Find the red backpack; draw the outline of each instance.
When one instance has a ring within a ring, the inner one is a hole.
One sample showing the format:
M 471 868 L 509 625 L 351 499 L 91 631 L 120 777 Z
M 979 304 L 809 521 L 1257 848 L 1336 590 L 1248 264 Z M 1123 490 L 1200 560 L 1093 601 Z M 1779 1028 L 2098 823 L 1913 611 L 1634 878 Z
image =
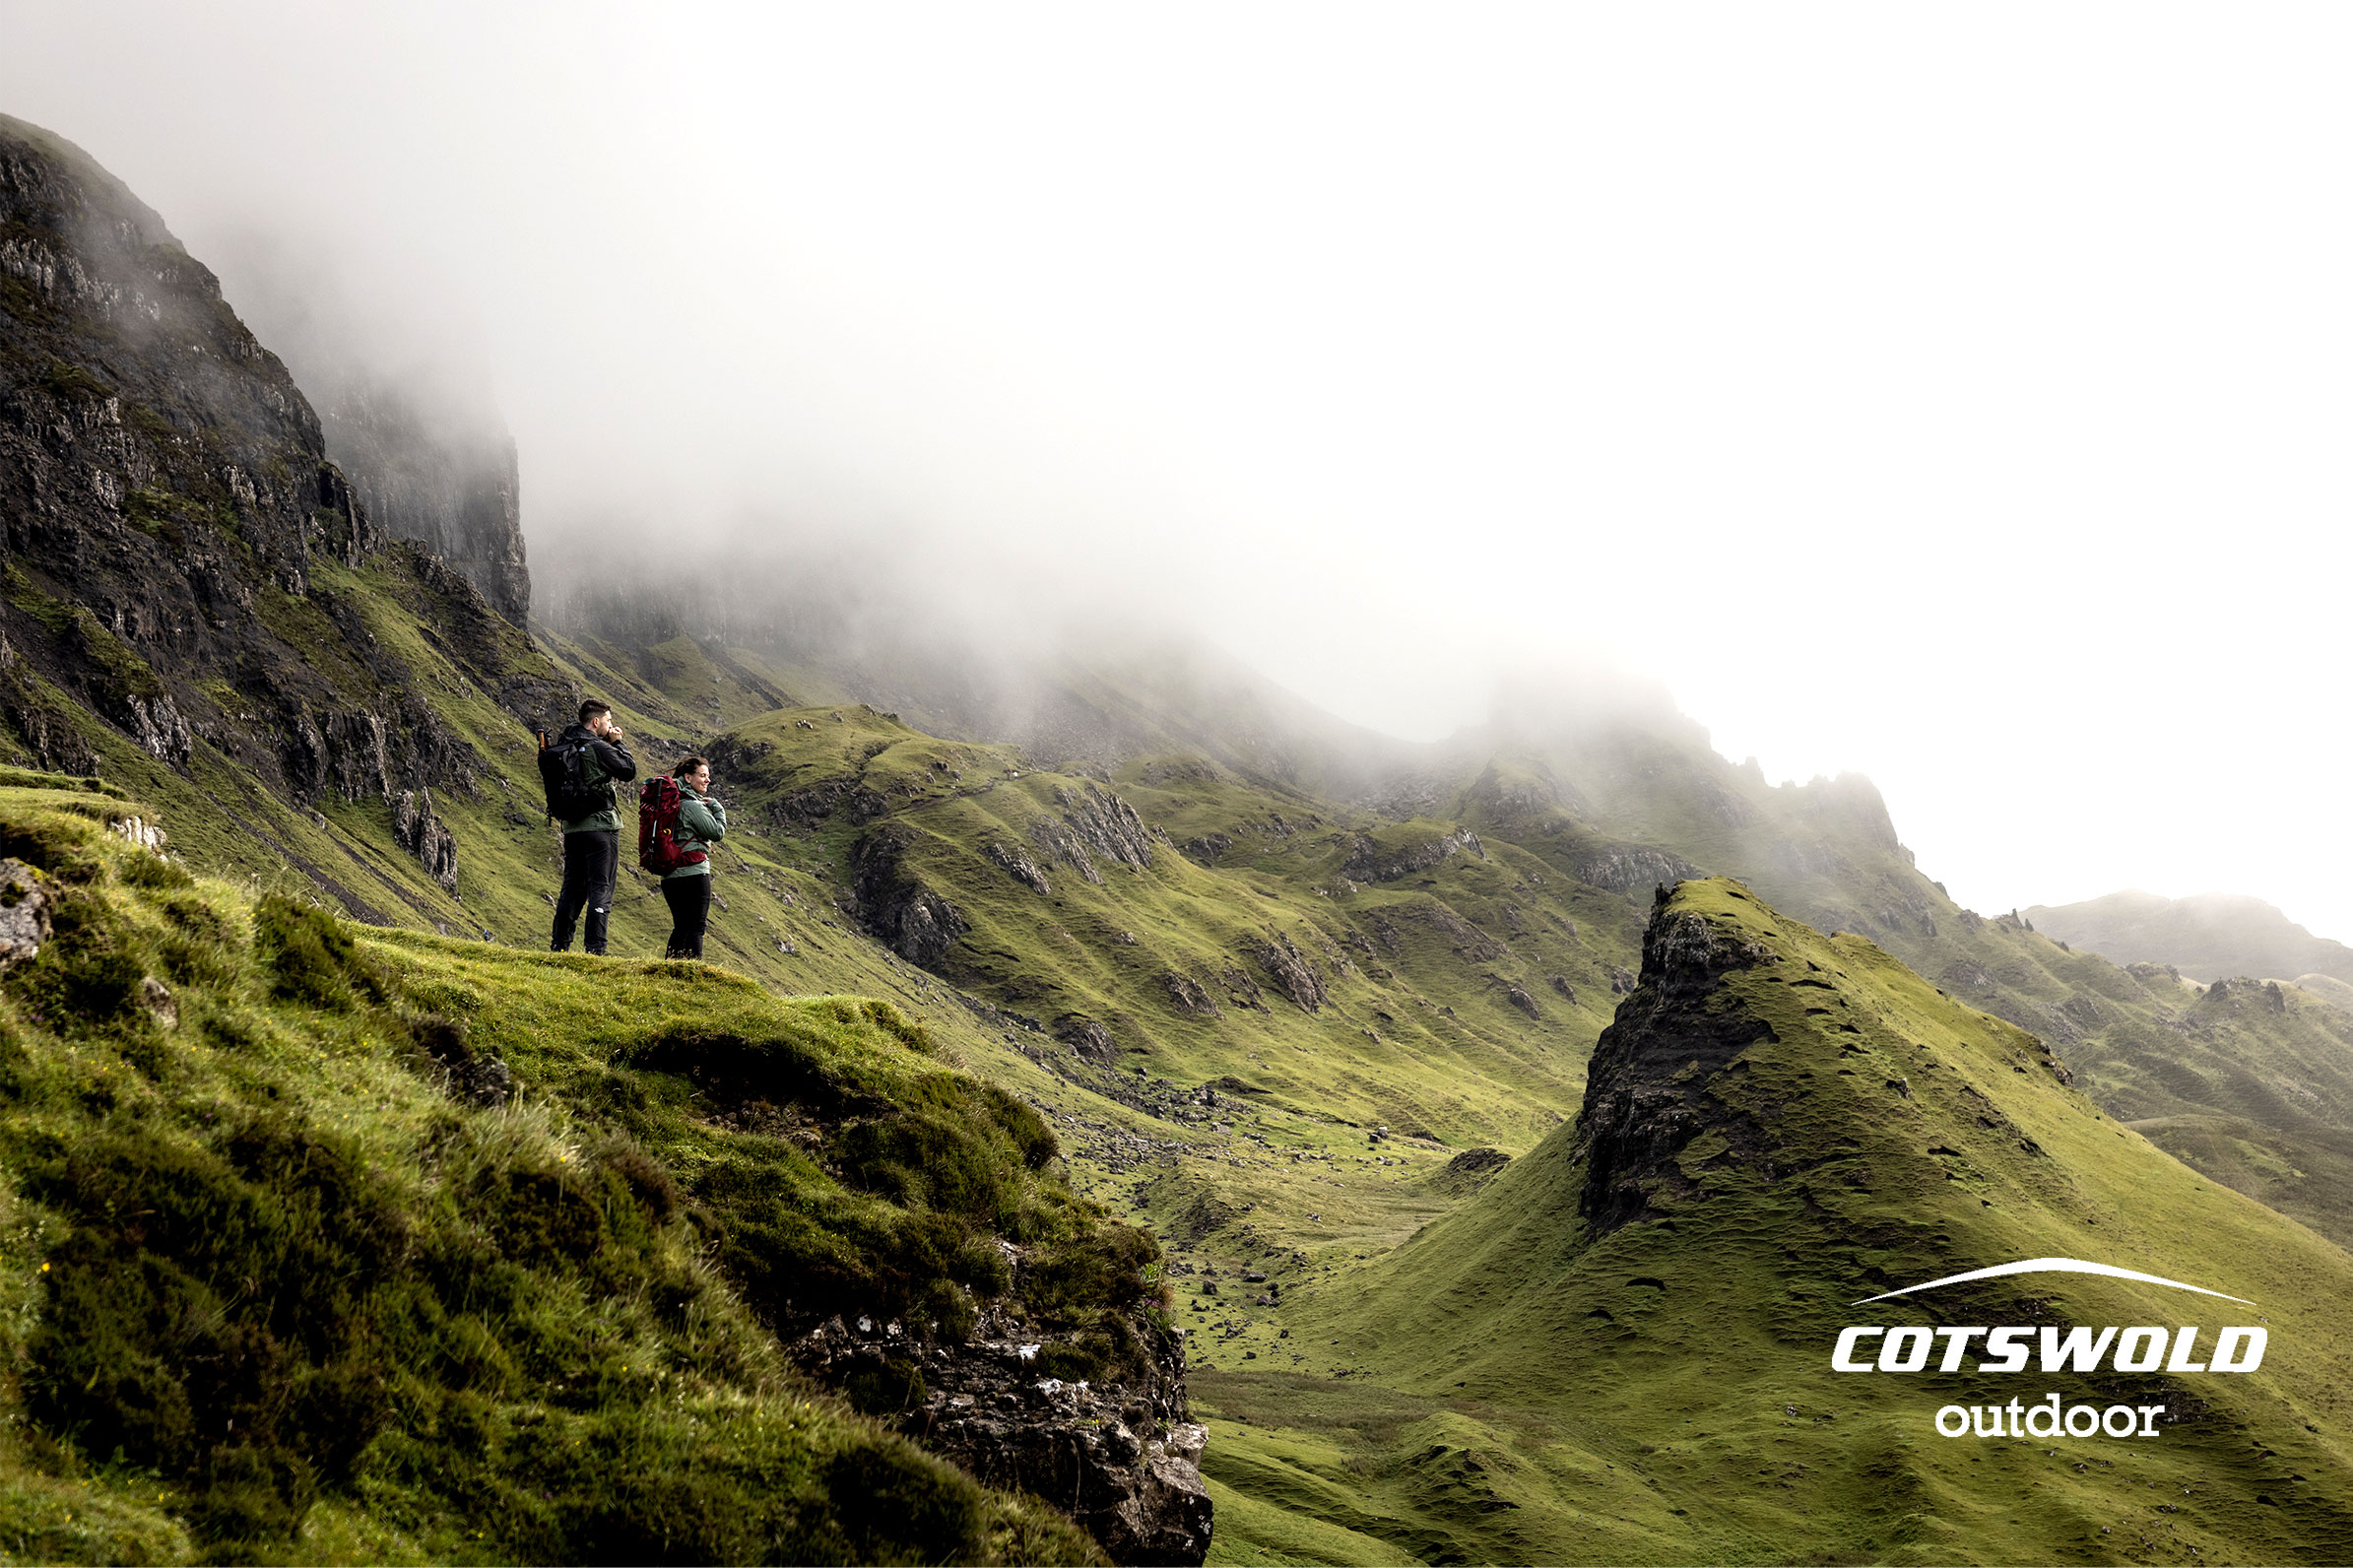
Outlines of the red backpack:
M 687 866 L 704 863 L 708 857 L 703 849 L 682 850 L 676 839 L 684 794 L 673 776 L 658 775 L 640 787 L 638 845 L 639 865 L 646 871 L 664 878 Z

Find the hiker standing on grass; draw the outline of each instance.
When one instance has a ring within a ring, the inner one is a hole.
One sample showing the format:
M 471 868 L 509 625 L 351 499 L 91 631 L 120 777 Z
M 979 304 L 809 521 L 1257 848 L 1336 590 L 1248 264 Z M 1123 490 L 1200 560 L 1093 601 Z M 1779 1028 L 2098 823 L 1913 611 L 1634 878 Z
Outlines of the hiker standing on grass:
M 700 958 L 712 893 L 712 869 L 707 848 L 725 838 L 727 826 L 724 805 L 709 795 L 711 772 L 706 758 L 691 755 L 678 764 L 673 774 L 680 796 L 674 836 L 682 859 L 692 858 L 665 875 L 661 887 L 674 921 L 666 954 L 668 958 Z
M 578 722 L 568 727 L 540 754 L 550 816 L 562 822 L 563 878 L 555 912 L 551 950 L 568 951 L 576 923 L 585 914 L 584 948 L 591 954 L 604 955 L 618 870 L 621 820 L 613 784 L 634 779 L 637 767 L 608 705 L 591 698 L 580 705 Z

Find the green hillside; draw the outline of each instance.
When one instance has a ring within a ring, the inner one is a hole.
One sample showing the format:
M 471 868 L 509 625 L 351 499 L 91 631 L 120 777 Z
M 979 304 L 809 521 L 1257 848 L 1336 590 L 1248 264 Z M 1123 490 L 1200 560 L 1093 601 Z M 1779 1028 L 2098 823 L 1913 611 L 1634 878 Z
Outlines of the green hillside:
M 2097 1109 L 2028 1035 L 1947 999 L 1861 937 L 1823 938 L 1723 880 L 1683 884 L 1653 918 L 1640 989 L 1601 1042 L 1584 1115 L 1375 1267 L 1303 1292 L 1293 1328 L 1362 1369 L 1344 1382 L 1246 1370 L 1203 1380 L 1216 1411 L 1209 1468 L 1226 1487 L 1423 1560 L 2337 1561 L 2353 1543 L 2353 1418 L 2345 1347 L 2353 1260 L 2310 1232 L 2186 1169 Z M 1844 1324 L 2269 1324 L 2270 1353 L 2253 1376 L 1832 1373 L 1830 1349 Z M 2157 1438 L 2042 1442 L 1939 1438 L 1930 1423 L 1938 1405 L 2058 1391 L 2068 1401 L 2164 1403 L 2170 1413 Z M 2249 1308 L 2123 1281 L 2041 1274 L 1856 1308 L 1861 1297 L 1987 1265 L 2042 1257 L 2091 1258 L 2254 1298 Z M 1234 1514 L 1219 1549 L 1251 1561 L 1249 1514 Z
M 776 1336 L 835 1310 L 926 1318 L 951 1339 L 993 1311 L 1115 1380 L 1152 1248 L 1036 1170 L 1054 1156 L 1053 1137 L 1025 1106 L 942 1063 L 927 1032 L 888 1005 L 841 998 L 780 1003 L 747 981 L 696 966 L 536 956 L 413 934 L 363 940 L 304 904 L 202 880 L 119 834 L 139 806 L 56 779 L 0 790 L 11 936 L 50 934 L 0 977 L 0 1201 L 7 1208 L 5 1425 L 0 1427 L 0 1549 L 22 1560 L 1006 1560 L 1092 1561 L 1095 1547 L 1053 1510 L 985 1489 L 801 1379 Z
M 1585 1047 L 1614 1004 L 1610 974 L 1632 956 L 1634 912 L 1624 899 L 1547 876 L 1533 856 L 1483 847 L 1441 820 L 1396 822 L 1253 786 L 1199 756 L 1140 759 L 1118 773 L 1034 771 L 1013 749 L 941 741 L 868 709 L 784 709 L 730 732 L 710 749 L 744 818 L 766 826 L 772 853 L 847 886 L 864 925 L 906 957 L 1001 1008 L 1095 1069 L 1146 1071 L 1192 1084 L 1232 1076 L 1269 1100 L 1445 1143 L 1533 1142 L 1576 1101 Z

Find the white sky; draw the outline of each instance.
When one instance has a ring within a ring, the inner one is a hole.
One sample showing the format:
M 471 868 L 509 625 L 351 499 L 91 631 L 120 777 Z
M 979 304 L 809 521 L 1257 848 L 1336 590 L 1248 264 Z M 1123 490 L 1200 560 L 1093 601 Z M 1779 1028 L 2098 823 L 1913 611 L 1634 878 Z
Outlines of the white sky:
M 1730 756 L 1757 753 L 1774 778 L 1857 768 L 1877 780 L 1924 869 L 1981 909 L 2088 897 L 2123 886 L 2257 893 L 2324 933 L 2353 938 L 2344 584 L 2353 331 L 2353 11 L 2320 6 L 894 7 L 0 3 L 0 105 L 78 141 L 129 181 L 238 293 L 232 258 L 265 247 L 363 297 L 390 352 L 479 361 L 522 444 L 530 548 L 545 562 L 581 529 L 651 517 L 671 536 L 722 540 L 747 527 L 878 531 L 918 573 L 1018 622 L 1020 595 L 1179 618 L 1346 717 L 1424 737 L 1479 715 L 1497 671 L 1594 644 L 1664 680 Z

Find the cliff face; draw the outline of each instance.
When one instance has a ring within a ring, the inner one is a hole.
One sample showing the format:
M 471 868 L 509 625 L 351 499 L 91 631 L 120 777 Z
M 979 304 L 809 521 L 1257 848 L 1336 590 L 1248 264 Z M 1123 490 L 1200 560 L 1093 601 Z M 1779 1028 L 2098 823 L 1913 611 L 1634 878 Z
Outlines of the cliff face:
M 342 478 L 325 460 L 320 424 L 281 363 L 252 338 L 222 298 L 216 278 L 181 248 L 156 214 L 75 148 L 18 120 L 0 119 L 0 286 L 7 306 L 0 360 L 7 372 L 4 465 L 12 552 L 53 546 L 43 555 L 92 584 L 123 590 L 138 570 L 178 556 L 199 611 L 239 601 L 226 557 L 237 557 L 287 593 L 305 593 L 314 553 L 354 562 L 377 543 Z M 183 636 L 182 618 L 161 610 L 143 619 L 128 605 L 118 617 L 133 630 Z M 164 496 L 183 501 L 188 518 L 165 517 Z
M 429 803 L 435 796 L 471 798 L 489 760 L 441 713 L 404 653 L 377 632 L 387 596 L 431 619 L 431 640 L 506 714 L 541 728 L 569 692 L 551 666 L 463 580 L 428 555 L 391 543 L 329 455 L 322 424 L 286 369 L 224 301 L 216 276 L 184 251 L 156 213 L 77 148 L 34 127 L 0 115 L 0 756 L 89 774 L 117 735 L 187 780 L 225 762 L 280 801 L 408 802 L 408 847 L 447 888 L 454 860 Z
M 469 427 L 462 422 L 434 418 L 417 399 L 384 385 L 308 377 L 317 392 L 327 453 L 349 478 L 371 519 L 391 537 L 416 542 L 468 579 L 498 614 L 518 626 L 526 623 L 531 610 L 531 584 L 520 521 L 520 491 L 516 448 L 511 438 Z
M 1716 1007 L 1717 982 L 1729 972 L 1779 959 L 1761 945 L 1736 939 L 1701 914 L 1668 910 L 1663 886 L 1658 909 L 1645 932 L 1640 982 L 1596 1044 L 1574 1146 L 1587 1163 L 1579 1209 L 1597 1236 L 1653 1214 L 1652 1195 L 1662 1183 L 1687 1190 L 1677 1158 L 1717 1118 L 1707 1081 L 1753 1043 L 1773 1036 L 1771 1025 L 1747 1013 Z

